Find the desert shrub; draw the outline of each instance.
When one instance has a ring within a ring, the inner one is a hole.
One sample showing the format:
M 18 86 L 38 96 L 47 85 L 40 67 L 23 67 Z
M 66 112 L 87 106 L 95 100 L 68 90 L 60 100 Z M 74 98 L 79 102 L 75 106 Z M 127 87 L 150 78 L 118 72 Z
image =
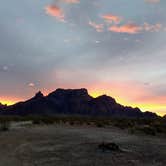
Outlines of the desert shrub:
M 72 127 L 74 125 L 74 121 L 70 121 L 69 123 Z
M 37 119 L 33 119 L 35 120 L 32 120 L 32 123 L 36 125 L 41 124 L 41 121 Z
M 88 122 L 87 120 L 86 125 L 90 126 L 88 125 L 91 125 L 91 122 Z
M 105 127 L 105 125 L 101 122 L 96 122 L 95 125 L 97 127 L 102 128 L 100 127 Z
M 60 121 L 59 119 L 55 119 L 54 123 L 55 122 L 57 125 L 58 123 L 59 125 Z M 66 124 L 66 121 L 65 122 Z
M 1 122 L 0 125 L 0 131 L 8 131 L 10 128 L 10 123 L 7 121 L 3 121 L 5 122 Z
M 135 127 L 131 127 L 133 128 L 129 128 L 128 131 L 130 134 L 134 134 L 136 131 Z
M 157 124 L 152 124 L 152 125 L 156 130 L 158 133 L 165 133 L 166 135 L 166 124 L 164 123 L 159 123 Z
M 54 123 L 54 119 L 48 118 L 44 118 L 43 120 L 42 118 L 42 123 L 47 124 L 53 124 Z
M 82 125 L 82 121 L 78 120 L 74 122 L 76 123 L 74 124 L 78 125 Z
M 51 117 L 32 117 L 32 119 L 31 119 L 33 124 L 37 124 L 35 125 L 40 124 L 44 124 L 49 125 L 47 124 L 52 124 L 57 120 Z
M 156 129 L 152 127 L 144 127 L 143 130 L 145 134 L 152 135 L 156 135 Z
M 112 126 L 113 124 L 116 128 L 117 127 L 121 129 L 132 128 L 135 124 L 135 122 L 133 120 L 129 119 L 115 119 L 114 121 L 113 119 Z
M 143 126 L 136 128 L 137 130 L 142 132 L 148 135 L 152 135 L 155 136 L 157 132 L 155 128 L 150 126 Z
M 112 142 L 108 143 L 102 142 L 104 143 L 102 143 L 98 145 L 98 149 L 102 150 L 103 152 L 108 151 L 106 152 L 111 151 L 121 151 L 118 145 Z

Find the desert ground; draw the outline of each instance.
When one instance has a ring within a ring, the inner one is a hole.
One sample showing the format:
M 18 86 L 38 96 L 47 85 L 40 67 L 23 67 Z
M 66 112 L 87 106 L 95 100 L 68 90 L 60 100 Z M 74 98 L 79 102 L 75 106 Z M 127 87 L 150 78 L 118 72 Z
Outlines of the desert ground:
M 10 130 L 5 132 L 0 132 L 0 166 L 166 166 L 166 139 L 163 137 L 143 135 L 141 134 L 132 134 L 127 131 L 111 127 L 109 128 L 102 128 L 83 126 L 57 125 L 26 125 L 13 124 Z M 103 151 L 98 148 L 98 145 L 103 142 L 113 142 L 120 146 L 121 151 Z

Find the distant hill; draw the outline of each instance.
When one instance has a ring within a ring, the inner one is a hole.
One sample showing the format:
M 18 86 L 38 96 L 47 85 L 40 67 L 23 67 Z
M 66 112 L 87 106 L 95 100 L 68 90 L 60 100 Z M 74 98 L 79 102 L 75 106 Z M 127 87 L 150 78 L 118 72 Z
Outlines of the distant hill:
M 123 117 L 142 118 L 153 118 L 158 116 L 154 113 L 148 112 L 143 112 L 138 108 L 134 108 L 122 105 L 117 103 L 115 99 L 109 96 L 105 95 L 100 96 L 96 98 L 94 98 L 87 93 L 89 92 L 85 89 L 58 89 L 53 92 L 46 96 L 45 96 L 40 92 L 39 92 L 32 98 L 24 102 L 20 102 L 15 104 L 11 106 L 6 107 L 0 106 L 1 111 L 0 114 L 3 115 L 18 115 L 22 116 L 31 115 L 58 115 L 62 114 L 71 115 L 78 115 L 99 116 Z
M 4 104 L 0 103 L 0 110 L 6 109 L 7 107 L 7 105 L 2 105 Z

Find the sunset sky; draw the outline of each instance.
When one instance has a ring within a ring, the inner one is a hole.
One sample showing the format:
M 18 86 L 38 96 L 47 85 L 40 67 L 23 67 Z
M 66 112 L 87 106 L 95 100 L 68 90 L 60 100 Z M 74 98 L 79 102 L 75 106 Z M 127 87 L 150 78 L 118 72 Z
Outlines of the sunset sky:
M 161 115 L 166 114 L 166 11 L 166 0 L 13 0 L 1 1 L 0 10 L 0 102 L 9 104 L 30 98 L 39 90 L 46 94 L 58 88 L 87 88 L 90 94 L 94 96 L 105 94 L 112 96 L 120 103 L 125 105 L 138 106 L 143 111 L 149 111 L 156 112 Z

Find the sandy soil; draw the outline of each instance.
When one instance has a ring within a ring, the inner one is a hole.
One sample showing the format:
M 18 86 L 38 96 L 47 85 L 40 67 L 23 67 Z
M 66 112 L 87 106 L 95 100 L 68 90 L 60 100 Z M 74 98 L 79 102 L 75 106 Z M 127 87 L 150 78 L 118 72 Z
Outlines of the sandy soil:
M 18 127 L 17 125 L 7 132 L 0 132 L 0 166 L 166 166 L 166 139 L 164 138 L 155 137 L 139 135 L 132 135 L 125 131 L 112 128 L 107 129 L 103 128 L 87 127 L 55 126 L 57 125 L 45 126 Z M 98 149 L 98 144 L 103 141 L 108 142 L 114 142 L 118 144 L 123 151 L 124 152 L 103 152 Z

